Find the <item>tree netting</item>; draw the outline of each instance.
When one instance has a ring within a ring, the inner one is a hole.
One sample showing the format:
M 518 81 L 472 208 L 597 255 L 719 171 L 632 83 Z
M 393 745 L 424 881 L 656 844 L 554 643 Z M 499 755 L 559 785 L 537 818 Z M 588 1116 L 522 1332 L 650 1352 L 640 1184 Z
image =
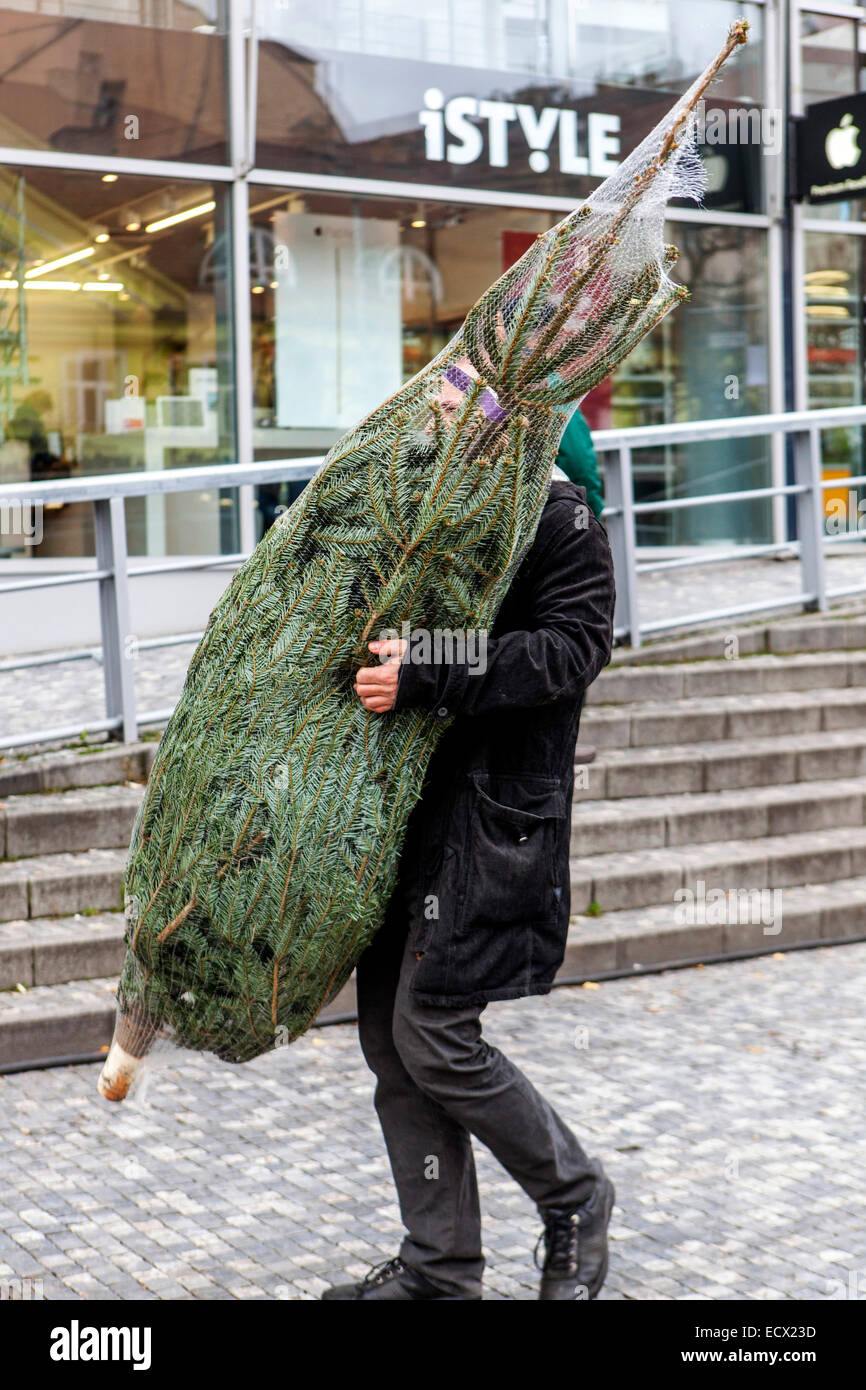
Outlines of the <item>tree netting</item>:
M 665 206 L 672 197 L 700 197 L 704 179 L 693 136 L 695 104 L 747 29 L 740 21 L 713 63 L 588 201 L 537 240 L 473 307 L 459 331 L 433 361 L 333 447 L 317 475 L 240 568 L 210 617 L 160 747 L 133 833 L 126 880 L 127 952 L 118 991 L 118 1021 L 99 1089 L 111 1099 L 125 1095 L 134 1066 L 156 1035 L 240 1063 L 301 1035 L 345 983 L 380 924 L 395 882 L 404 832 L 431 754 L 449 721 L 419 708 L 372 715 L 353 691 L 356 670 L 372 663 L 367 643 L 386 632 L 487 630 L 536 531 L 561 435 L 574 408 L 688 292 L 669 278 L 677 251 L 663 242 Z

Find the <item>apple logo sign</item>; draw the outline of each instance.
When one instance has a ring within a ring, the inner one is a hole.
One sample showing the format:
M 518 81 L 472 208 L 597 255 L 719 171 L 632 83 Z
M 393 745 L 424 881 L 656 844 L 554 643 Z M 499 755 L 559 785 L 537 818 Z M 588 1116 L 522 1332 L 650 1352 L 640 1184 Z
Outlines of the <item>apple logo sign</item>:
M 853 116 L 848 113 L 843 115 L 838 126 L 831 130 L 825 139 L 825 154 L 830 165 L 835 169 L 847 168 L 857 164 L 862 154 L 857 142 L 859 128 L 853 124 Z

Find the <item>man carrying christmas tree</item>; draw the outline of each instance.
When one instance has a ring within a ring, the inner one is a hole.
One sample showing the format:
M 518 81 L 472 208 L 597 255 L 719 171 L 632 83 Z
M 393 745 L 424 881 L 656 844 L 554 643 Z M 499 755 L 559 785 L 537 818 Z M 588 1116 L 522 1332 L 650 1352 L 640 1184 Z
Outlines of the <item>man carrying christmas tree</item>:
M 127 928 L 114 1038 L 97 1085 L 106 1100 L 121 1101 L 159 1033 L 237 1064 L 301 1035 L 357 969 L 360 1045 L 377 1078 L 376 1101 L 407 1230 L 400 1254 L 362 1281 L 327 1291 L 326 1299 L 479 1299 L 483 1261 L 471 1136 L 481 1139 L 539 1208 L 545 1250 L 540 1295 L 546 1301 L 596 1297 L 605 1279 L 613 1184 L 529 1081 L 481 1035 L 480 1016 L 488 1002 L 549 992 L 564 955 L 569 915 L 569 840 L 576 737 L 585 692 L 610 657 L 615 584 L 606 533 L 581 487 L 549 477 L 569 414 L 689 292 L 669 278 L 678 250 L 662 240 L 669 199 L 698 196 L 705 183 L 694 136 L 696 104 L 747 31 L 738 19 L 721 50 L 668 113 L 579 208 L 545 233 L 472 306 L 458 332 L 426 367 L 336 442 L 318 475 L 240 569 L 208 621 L 157 755 L 133 832 L 125 880 Z M 469 635 L 488 628 L 482 659 L 469 658 Z M 368 646 L 382 664 L 360 667 Z
M 486 644 L 484 666 L 447 658 L 419 662 L 401 638 L 369 644 L 382 663 L 359 671 L 355 690 L 365 707 L 378 715 L 414 706 L 453 720 L 433 755 L 421 798 L 410 818 L 398 882 L 384 925 L 361 958 L 357 972 L 360 1043 L 377 1081 L 375 1099 L 407 1232 L 399 1254 L 359 1282 L 327 1290 L 324 1299 L 416 1300 L 481 1298 L 483 1265 L 479 1200 L 470 1135 L 484 1143 L 536 1204 L 543 1223 L 544 1256 L 539 1297 L 545 1300 L 595 1299 L 607 1273 L 607 1228 L 614 1200 L 614 1185 L 525 1076 L 482 1037 L 480 1016 L 489 1001 L 548 993 L 564 954 L 569 917 L 569 854 L 575 745 L 585 692 L 610 657 L 614 600 L 613 568 L 606 533 L 589 508 L 582 487 L 553 481 L 533 543 L 519 566 Z M 447 417 L 463 384 L 458 371 L 444 385 L 440 404 Z M 459 365 L 468 380 L 475 374 L 466 360 Z

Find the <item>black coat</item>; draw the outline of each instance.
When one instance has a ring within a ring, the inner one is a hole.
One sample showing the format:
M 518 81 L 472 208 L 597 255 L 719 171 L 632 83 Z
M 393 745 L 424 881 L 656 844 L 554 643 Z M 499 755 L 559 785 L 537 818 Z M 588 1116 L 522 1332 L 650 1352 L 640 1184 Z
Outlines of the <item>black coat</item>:
M 488 639 L 484 674 L 471 674 L 468 664 L 402 663 L 395 706 L 433 709 L 444 719 L 456 716 L 433 753 L 421 797 L 410 816 L 393 907 L 407 912 L 418 962 L 410 988 L 417 1001 L 430 1004 L 462 1004 L 548 993 L 564 954 L 570 911 L 569 857 L 575 744 L 585 691 L 610 658 L 615 590 L 612 560 L 606 532 L 587 507 L 583 489 L 567 482 L 553 482 L 533 542 L 516 573 Z

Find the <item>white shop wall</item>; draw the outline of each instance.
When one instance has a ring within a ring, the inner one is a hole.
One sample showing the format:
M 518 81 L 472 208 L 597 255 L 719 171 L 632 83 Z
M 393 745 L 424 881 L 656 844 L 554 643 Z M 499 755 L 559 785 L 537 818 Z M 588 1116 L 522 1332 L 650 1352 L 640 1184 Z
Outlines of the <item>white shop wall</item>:
M 275 354 L 277 421 L 279 428 L 350 427 L 401 386 L 401 266 L 398 221 L 347 216 L 283 212 L 275 217 Z

